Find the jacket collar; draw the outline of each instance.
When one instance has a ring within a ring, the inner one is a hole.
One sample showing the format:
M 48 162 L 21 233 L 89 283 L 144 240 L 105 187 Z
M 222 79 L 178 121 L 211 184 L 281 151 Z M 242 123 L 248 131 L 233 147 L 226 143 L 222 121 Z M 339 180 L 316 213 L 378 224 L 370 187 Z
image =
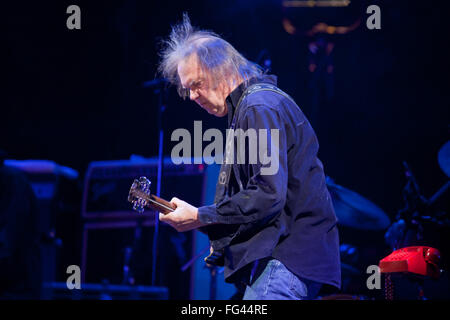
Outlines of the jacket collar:
M 238 103 L 241 97 L 244 93 L 247 88 L 252 85 L 256 83 L 268 83 L 277 86 L 277 77 L 274 75 L 261 75 L 263 76 L 250 78 L 247 82 L 244 81 L 227 96 L 226 101 L 228 113 L 228 126 L 230 126 Z

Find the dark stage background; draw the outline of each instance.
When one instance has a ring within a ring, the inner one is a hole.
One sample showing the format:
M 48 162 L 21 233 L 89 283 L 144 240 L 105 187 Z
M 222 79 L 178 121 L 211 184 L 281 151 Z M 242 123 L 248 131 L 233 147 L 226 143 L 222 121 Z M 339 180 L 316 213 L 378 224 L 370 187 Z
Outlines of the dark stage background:
M 393 221 L 399 209 L 403 208 L 402 190 L 406 182 L 402 162 L 408 163 L 426 197 L 433 195 L 448 179 L 438 166 L 437 156 L 439 149 L 449 138 L 449 85 L 448 11 L 441 1 L 410 1 L 402 0 L 361 2 L 358 14 L 347 17 L 349 21 L 359 15 L 362 23 L 354 32 L 329 38 L 334 44 L 334 96 L 314 111 L 311 94 L 308 45 L 314 38 L 286 32 L 282 20 L 291 13 L 276 0 L 222 1 L 86 1 L 17 1 L 2 5 L 4 80 L 0 119 L 0 149 L 7 151 L 9 159 L 49 159 L 77 170 L 81 178 L 73 193 L 73 206 L 66 210 L 71 218 L 62 229 L 71 235 L 74 244 L 66 248 L 74 256 L 80 257 L 78 229 L 69 226 L 77 221 L 83 177 L 90 161 L 128 159 L 132 153 L 152 158 L 158 154 L 157 98 L 151 89 L 141 87 L 142 82 L 155 79 L 160 39 L 168 35 L 171 26 L 180 20 L 183 12 L 188 12 L 193 25 L 213 30 L 230 42 L 251 61 L 257 61 L 263 49 L 270 54 L 272 72 L 278 76 L 279 86 L 296 100 L 306 115 L 312 119 L 321 147 L 319 157 L 323 161 L 326 173 L 339 184 L 359 193 L 381 207 Z M 191 102 L 181 100 L 170 88 L 164 125 L 165 137 L 165 154 L 169 155 L 174 143 L 170 141 L 170 134 L 177 128 L 185 128 L 193 132 L 193 120 L 203 120 L 203 130 L 214 127 L 225 129 L 226 119 L 213 118 Z M 390 252 L 383 240 L 384 231 L 363 232 L 356 230 L 341 235 L 343 239 L 373 244 L 372 255 L 365 262 L 375 264 Z M 368 16 L 364 10 L 371 3 L 381 7 L 382 30 L 370 30 L 364 25 Z M 66 26 L 66 7 L 76 3 L 81 9 L 81 30 L 68 30 Z M 304 22 L 301 16 L 295 21 L 300 25 Z

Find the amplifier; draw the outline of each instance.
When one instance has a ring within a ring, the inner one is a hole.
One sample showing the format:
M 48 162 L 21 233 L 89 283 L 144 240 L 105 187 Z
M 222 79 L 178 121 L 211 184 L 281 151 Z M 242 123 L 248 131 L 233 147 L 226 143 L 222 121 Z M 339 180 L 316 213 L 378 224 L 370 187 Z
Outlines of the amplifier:
M 126 283 L 128 269 L 125 262 L 129 258 L 129 269 L 135 285 L 150 285 L 152 272 L 152 256 L 157 253 L 156 285 L 167 287 L 170 299 L 189 299 L 191 291 L 193 268 L 182 270 L 183 266 L 189 262 L 195 251 L 194 231 L 179 233 L 167 224 L 161 224 L 158 236 L 158 252 L 153 252 L 153 245 L 155 214 L 152 210 L 145 210 L 142 214 L 132 210 L 132 205 L 128 201 L 129 190 L 134 180 L 142 176 L 147 177 L 151 182 L 151 193 L 157 194 L 158 158 L 144 159 L 140 158 L 136 160 L 124 160 L 91 162 L 86 173 L 82 201 L 83 232 L 82 237 L 82 263 L 81 267 L 82 283 L 99 283 L 106 281 L 112 284 Z M 175 165 L 169 157 L 163 160 L 162 180 L 160 197 L 169 201 L 173 197 L 177 197 L 195 206 L 204 205 L 206 194 L 214 190 L 217 177 L 208 175 L 212 166 L 201 164 L 185 164 Z M 214 185 L 205 183 L 213 178 Z M 139 222 L 142 228 L 137 228 Z
M 131 267 L 137 285 L 146 285 L 150 284 L 152 250 L 151 245 L 154 229 L 154 212 L 146 209 L 141 215 L 132 210 L 132 206 L 127 200 L 130 187 L 135 179 L 145 175 L 152 183 L 151 192 L 156 195 L 158 166 L 158 159 L 146 159 L 91 162 L 86 173 L 82 204 L 82 216 L 86 219 L 83 225 L 82 276 L 82 283 L 100 283 L 105 280 L 113 284 L 121 283 L 124 278 L 124 259 L 127 248 L 134 247 L 135 260 Z M 162 223 L 159 238 L 156 278 L 156 285 L 168 287 L 169 299 L 187 299 L 202 300 L 211 298 L 210 286 L 211 275 L 203 260 L 209 254 L 209 241 L 207 236 L 197 231 L 179 233 L 169 226 Z M 186 164 L 174 165 L 170 158 L 165 158 L 164 162 L 160 197 L 167 200 L 177 197 L 197 207 L 213 203 L 216 184 L 220 166 L 216 164 L 207 165 L 201 164 Z M 219 299 L 229 299 L 235 292 L 235 286 L 224 282 L 222 274 L 219 269 L 215 296 Z M 133 244 L 138 220 L 142 223 L 141 243 Z
M 135 219 L 137 214 L 127 199 L 129 190 L 134 180 L 144 175 L 152 182 L 151 189 L 152 194 L 157 194 L 158 158 L 149 159 L 105 161 L 91 162 L 86 172 L 82 202 L 82 217 L 88 219 L 116 218 L 123 219 Z M 204 175 L 207 165 L 199 164 L 187 164 L 175 165 L 168 156 L 163 162 L 161 189 L 160 197 L 169 201 L 173 196 L 188 201 L 192 204 L 198 206 L 202 204 L 203 196 Z M 147 210 L 140 215 L 146 218 L 154 218 L 154 212 Z
M 136 233 L 137 221 L 128 220 L 128 221 L 119 220 L 108 222 L 88 222 L 83 225 L 83 245 L 81 275 L 82 286 L 86 283 L 98 283 L 107 282 L 111 284 L 131 284 L 148 286 L 152 284 L 151 277 L 152 273 L 153 241 L 154 232 L 153 221 L 146 219 L 142 223 L 138 242 L 135 237 Z M 191 275 L 192 269 L 181 271 L 182 266 L 187 263 L 193 254 L 193 231 L 180 233 L 168 225 L 161 224 L 158 236 L 157 264 L 155 272 L 156 276 L 154 285 L 167 287 L 170 299 L 189 299 Z

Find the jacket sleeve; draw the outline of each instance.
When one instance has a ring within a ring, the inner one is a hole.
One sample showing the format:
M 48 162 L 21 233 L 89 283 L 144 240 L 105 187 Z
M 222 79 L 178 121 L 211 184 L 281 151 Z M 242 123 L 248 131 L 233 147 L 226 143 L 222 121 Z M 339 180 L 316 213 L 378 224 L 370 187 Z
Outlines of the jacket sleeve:
M 198 211 L 200 221 L 207 224 L 219 223 L 224 224 L 236 224 L 249 223 L 273 217 L 280 213 L 286 201 L 288 173 L 287 166 L 286 134 L 284 124 L 278 111 L 270 106 L 261 105 L 249 106 L 240 118 L 237 127 L 248 133 L 252 131 L 257 137 L 256 147 L 251 145 L 250 139 L 246 139 L 245 150 L 245 162 L 241 164 L 236 164 L 239 153 L 239 137 L 235 134 L 235 154 L 233 166 L 238 166 L 238 170 L 244 174 L 246 183 L 239 192 L 231 196 L 227 196 L 217 204 L 200 207 Z M 255 151 L 257 154 L 255 162 Z

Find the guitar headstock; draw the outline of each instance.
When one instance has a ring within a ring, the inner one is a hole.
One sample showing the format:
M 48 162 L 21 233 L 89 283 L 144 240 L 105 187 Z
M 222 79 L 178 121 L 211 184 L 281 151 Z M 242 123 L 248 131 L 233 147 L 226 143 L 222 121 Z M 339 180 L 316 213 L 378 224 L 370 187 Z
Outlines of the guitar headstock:
M 140 177 L 139 179 L 135 179 L 130 189 L 128 197 L 128 201 L 133 204 L 133 210 L 143 214 L 144 209 L 149 203 L 151 194 L 150 189 L 151 181 L 145 177 Z

